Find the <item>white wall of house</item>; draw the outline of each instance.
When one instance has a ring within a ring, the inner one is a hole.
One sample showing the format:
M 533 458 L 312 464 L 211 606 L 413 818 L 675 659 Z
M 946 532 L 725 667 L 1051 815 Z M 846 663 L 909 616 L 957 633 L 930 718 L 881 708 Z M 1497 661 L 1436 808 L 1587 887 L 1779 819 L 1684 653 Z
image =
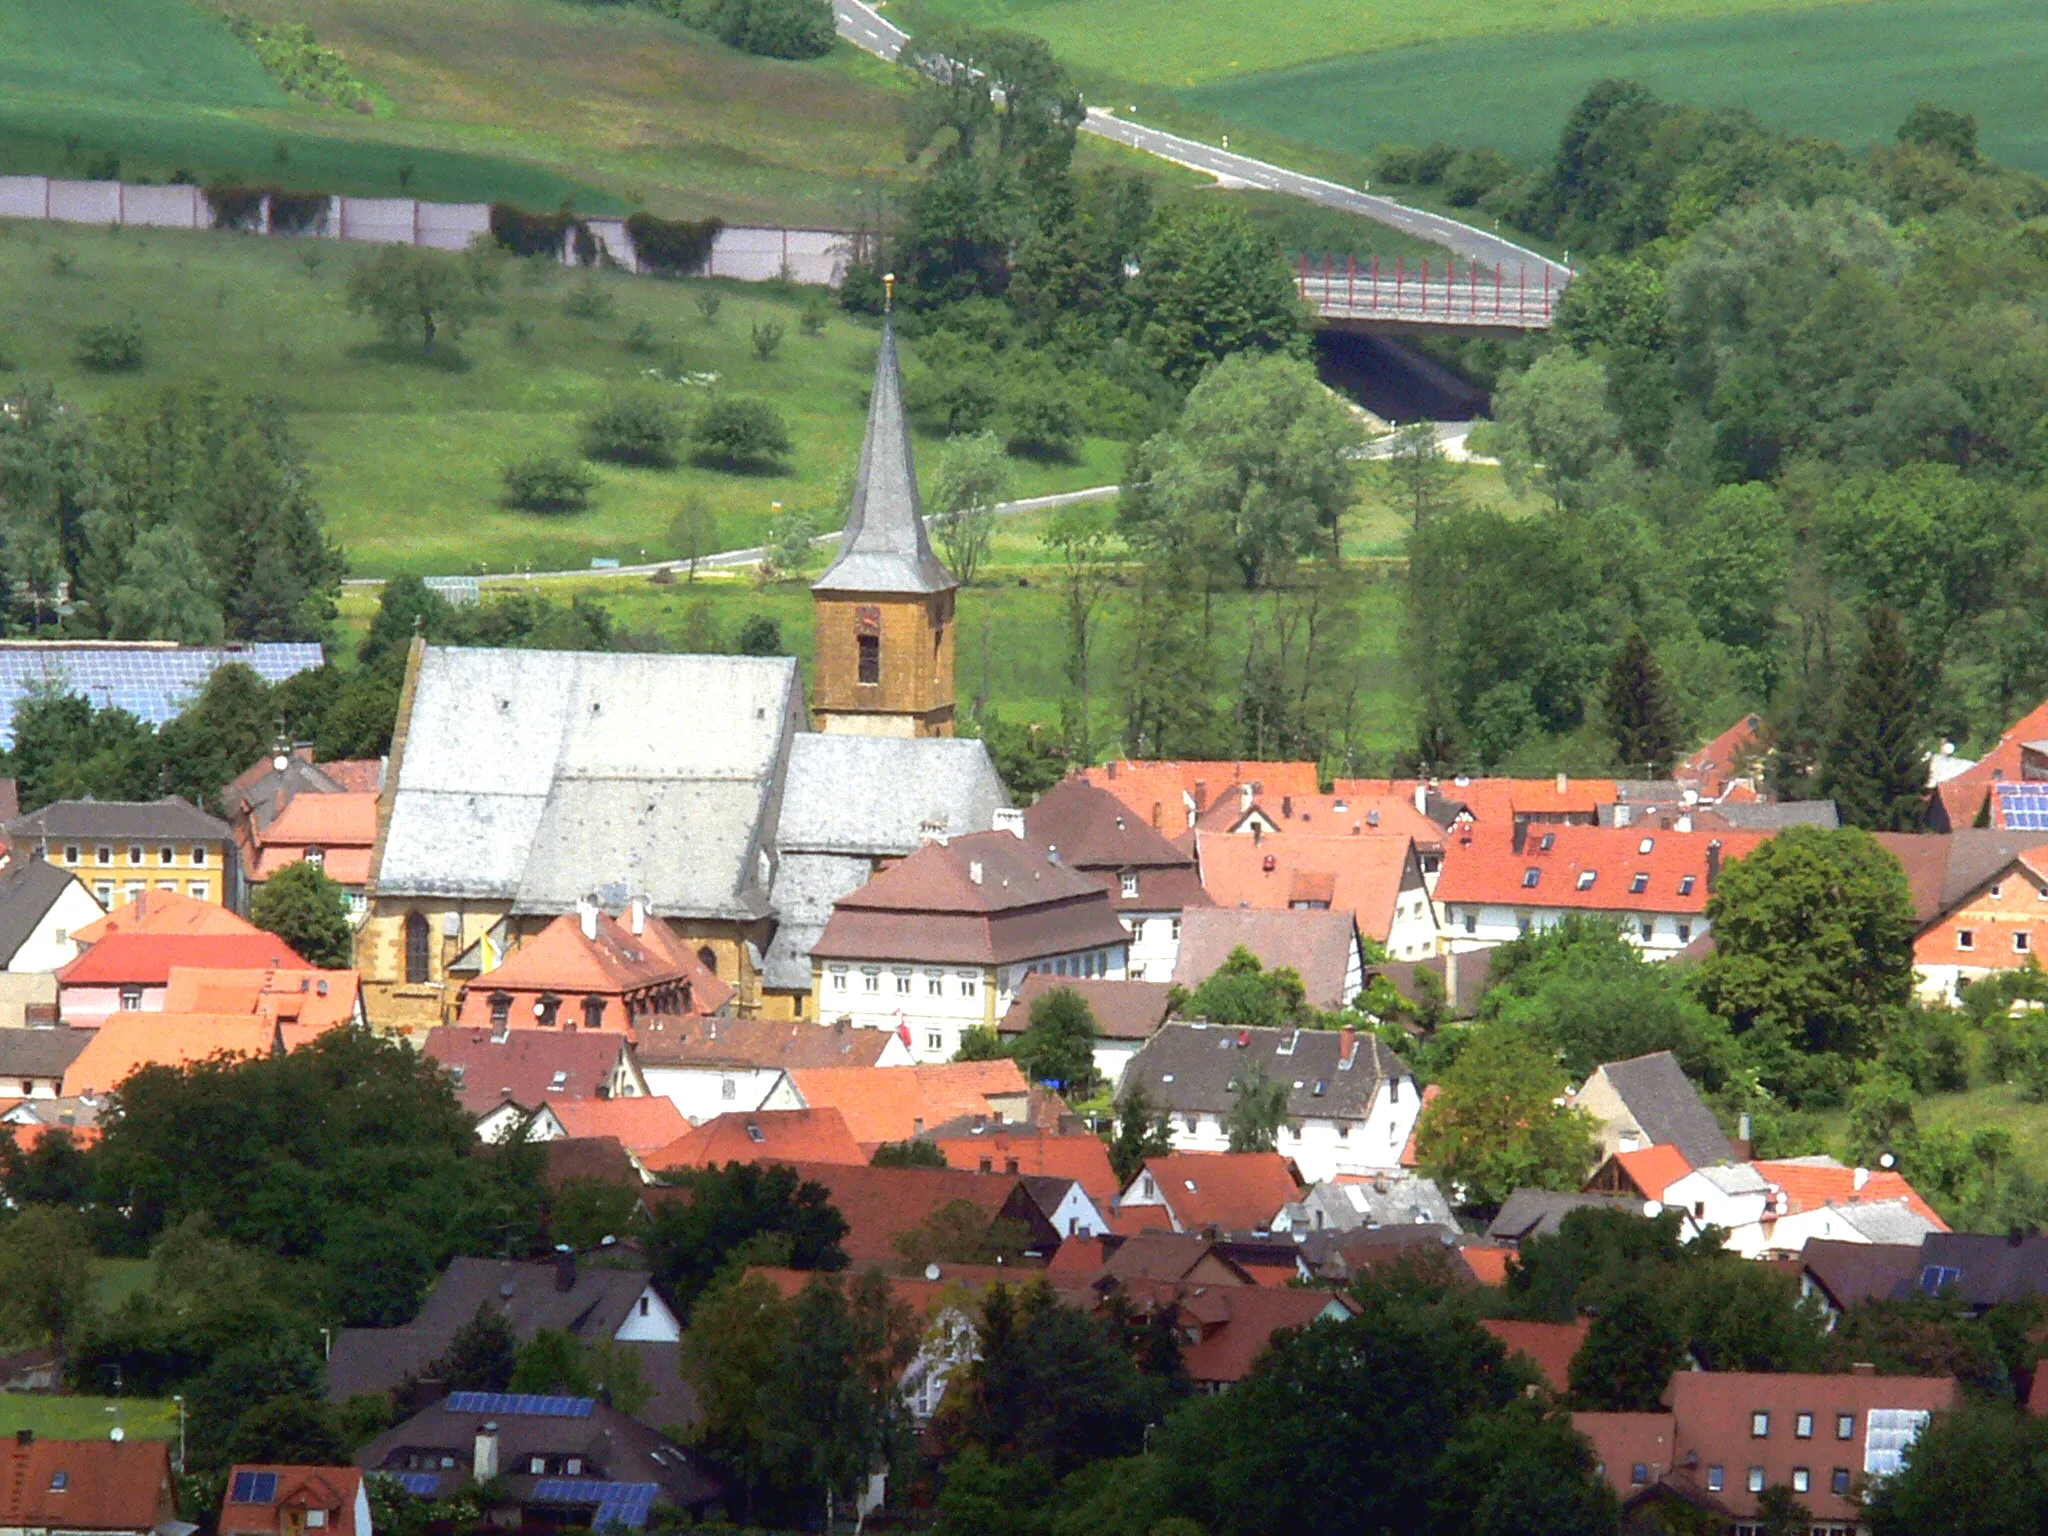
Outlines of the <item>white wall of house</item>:
M 61 986 L 59 994 L 59 1018 L 66 1025 L 96 1027 L 116 1011 L 163 1011 L 167 987 L 162 984 L 150 985 L 112 986 Z
M 681 1329 L 678 1319 L 650 1285 L 641 1294 L 614 1336 L 619 1342 L 645 1342 L 674 1343 L 680 1341 Z
M 816 968 L 817 1016 L 823 1022 L 849 1017 L 855 1026 L 908 1033 L 911 1057 L 918 1062 L 948 1062 L 958 1051 L 962 1033 L 969 1027 L 991 1027 L 1008 1009 L 1024 976 L 1035 970 L 1063 976 L 1127 979 L 1128 945 L 1109 945 L 1086 951 L 1048 956 L 1002 967 L 946 966 L 881 961 L 821 961 Z
M 105 910 L 84 885 L 74 881 L 60 894 L 6 964 L 6 970 L 20 972 L 41 972 L 57 970 L 77 957 L 82 949 L 71 936 L 103 915 Z
M 1092 1052 L 1095 1069 L 1104 1082 L 1108 1084 L 1112 1095 L 1120 1088 L 1124 1071 L 1144 1042 L 1131 1040 L 1104 1040 L 1099 1038 Z
M 1431 958 L 1439 952 L 1440 926 L 1427 889 L 1420 882 L 1401 890 L 1397 897 L 1387 936 L 1383 941 L 1391 959 L 1404 961 Z
M 1180 942 L 1180 912 L 1156 913 L 1123 912 L 1120 919 L 1132 936 L 1127 962 L 1128 979 L 1142 981 L 1171 982 L 1176 963 Z
M 780 1068 L 735 1066 L 727 1068 L 658 1065 L 641 1067 L 649 1095 L 669 1098 L 693 1126 L 725 1113 L 804 1108 L 786 1072 Z
M 0 1075 L 0 1097 L 27 1099 L 53 1098 L 58 1096 L 61 1083 L 61 1076 Z
M 1764 1246 L 1761 1225 L 1771 1200 L 1767 1187 L 1730 1194 L 1707 1176 L 1708 1170 L 1696 1170 L 1667 1187 L 1662 1204 L 1681 1210 L 1696 1230 L 1712 1224 L 1730 1234 L 1726 1243 L 1729 1249 L 1753 1258 Z
M 1062 1240 L 1074 1236 L 1099 1236 L 1110 1230 L 1104 1215 L 1078 1182 L 1072 1183 L 1057 1209 L 1050 1214 L 1051 1223 Z
M 512 1137 L 527 1111 L 516 1104 L 507 1103 L 494 1108 L 478 1119 L 476 1130 L 479 1140 L 497 1145 Z M 565 1139 L 568 1131 L 550 1109 L 544 1104 L 535 1115 L 525 1137 L 528 1142 L 543 1142 Z
M 1400 1171 L 1400 1156 L 1421 1112 L 1420 1090 L 1410 1077 L 1382 1084 L 1363 1119 L 1310 1117 L 1288 1123 L 1281 1128 L 1275 1150 L 1294 1161 L 1304 1179 L 1313 1184 L 1345 1175 L 1367 1175 Z M 1162 1106 L 1168 1115 L 1175 1152 L 1228 1152 L 1229 1138 L 1222 1116 Z
M 1443 913 L 1444 949 L 1450 953 L 1464 953 L 1508 943 L 1528 932 L 1556 927 L 1568 914 L 1568 909 L 1453 903 Z M 1709 925 L 1703 913 L 1626 913 L 1598 914 L 1619 921 L 1624 937 L 1644 951 L 1647 959 L 1660 960 L 1674 956 L 1709 930 Z

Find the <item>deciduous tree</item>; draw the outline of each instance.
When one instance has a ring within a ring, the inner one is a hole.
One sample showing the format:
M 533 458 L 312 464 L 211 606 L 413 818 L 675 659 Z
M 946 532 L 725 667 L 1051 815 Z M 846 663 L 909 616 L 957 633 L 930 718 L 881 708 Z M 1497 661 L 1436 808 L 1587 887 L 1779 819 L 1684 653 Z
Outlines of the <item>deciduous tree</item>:
M 301 957 L 316 967 L 339 968 L 349 965 L 353 946 L 353 931 L 349 920 L 346 891 L 320 868 L 302 860 L 281 870 L 262 884 L 251 904 L 250 918 L 258 927 L 278 935 Z
M 1578 1190 L 1592 1164 L 1596 1145 L 1594 1126 L 1586 1112 L 1560 1103 L 1568 1084 L 1553 1056 L 1540 1044 L 1497 1025 L 1481 1028 L 1467 1043 L 1441 1081 L 1441 1091 L 1418 1122 L 1416 1150 L 1421 1165 L 1432 1176 L 1457 1189 L 1463 1204 L 1497 1207 L 1518 1187 Z

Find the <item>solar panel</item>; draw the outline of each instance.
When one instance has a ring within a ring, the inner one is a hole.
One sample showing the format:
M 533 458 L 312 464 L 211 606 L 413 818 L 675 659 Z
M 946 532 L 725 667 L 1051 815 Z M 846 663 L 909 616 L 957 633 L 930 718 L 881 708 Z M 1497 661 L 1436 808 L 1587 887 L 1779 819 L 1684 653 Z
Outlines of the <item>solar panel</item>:
M 407 1471 L 389 1474 L 407 1492 L 420 1497 L 432 1497 L 438 1492 L 442 1474 L 432 1471 Z
M 254 1471 L 245 1471 L 236 1472 L 232 1485 L 231 1502 L 242 1503 L 268 1504 L 275 1501 L 279 1476 L 276 1472 Z
M 1872 1409 L 1867 1416 L 1864 1467 L 1865 1474 L 1874 1478 L 1890 1477 L 1900 1469 L 1905 1452 L 1913 1443 L 1931 1416 L 1926 1410 Z
M 594 1400 L 590 1398 L 464 1391 L 450 1394 L 446 1402 L 450 1410 L 459 1413 L 481 1413 L 517 1416 L 589 1418 L 594 1410 Z
M 543 1478 L 535 1482 L 531 1502 L 592 1509 L 591 1525 L 594 1530 L 613 1528 L 641 1529 L 645 1526 L 660 1491 L 658 1484 L 615 1482 L 591 1479 Z
M 119 707 L 158 727 L 177 715 L 194 698 L 219 666 L 235 662 L 247 666 L 272 684 L 323 665 L 322 647 L 314 643 L 259 643 L 237 647 L 189 647 L 20 641 L 0 644 L 0 745 L 13 746 L 13 714 L 22 697 L 33 689 L 51 687 L 89 699 L 98 708 Z
M 1997 784 L 1995 788 L 1998 807 L 1998 823 L 2008 829 L 2048 831 L 2048 785 L 2020 784 Z

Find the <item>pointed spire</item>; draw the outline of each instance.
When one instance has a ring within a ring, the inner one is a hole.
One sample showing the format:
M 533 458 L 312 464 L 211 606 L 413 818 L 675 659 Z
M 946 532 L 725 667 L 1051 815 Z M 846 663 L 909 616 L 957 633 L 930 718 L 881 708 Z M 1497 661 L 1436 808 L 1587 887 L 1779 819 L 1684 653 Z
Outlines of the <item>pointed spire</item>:
M 926 532 L 892 322 L 885 321 L 852 503 L 836 559 L 813 587 L 814 591 L 929 594 L 954 589 L 959 584 L 932 550 Z

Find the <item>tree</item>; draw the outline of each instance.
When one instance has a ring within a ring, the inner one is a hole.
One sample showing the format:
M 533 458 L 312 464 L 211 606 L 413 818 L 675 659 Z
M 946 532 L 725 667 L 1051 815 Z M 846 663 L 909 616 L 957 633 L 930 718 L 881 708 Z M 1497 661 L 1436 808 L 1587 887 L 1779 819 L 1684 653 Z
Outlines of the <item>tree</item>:
M 1023 1224 L 1011 1218 L 991 1218 L 987 1210 L 969 1199 L 955 1199 L 937 1209 L 915 1226 L 897 1235 L 895 1246 L 904 1274 L 921 1275 L 931 1264 L 964 1265 L 1019 1264 L 1030 1236 Z
M 1702 509 L 1688 540 L 1687 559 L 1691 609 L 1706 636 L 1759 656 L 1771 651 L 1779 632 L 1778 612 L 1786 590 L 1790 549 L 1784 506 L 1775 490 L 1767 483 L 1751 482 L 1717 489 Z
M 1695 971 L 1698 995 L 1734 1027 L 1765 1085 L 1798 1097 L 1814 1087 L 1840 1083 L 1844 1064 L 1818 1058 L 1856 1058 L 1870 1054 L 1887 1011 L 1906 1007 L 1913 990 L 1914 908 L 1903 870 L 1896 859 L 1863 831 L 1797 827 L 1777 835 L 1722 871 L 1706 907 L 1716 946 Z
M 1273 1027 L 1301 1023 L 1309 1016 L 1305 986 L 1297 972 L 1283 966 L 1267 972 L 1257 957 L 1240 944 L 1216 971 L 1181 1002 L 1177 1010 L 1183 1016 L 1229 1026 Z
M 276 873 L 259 887 L 250 907 L 250 918 L 258 927 L 278 935 L 301 957 L 316 967 L 341 968 L 350 964 L 353 937 L 345 890 L 320 867 L 301 860 Z
M 736 649 L 739 654 L 750 656 L 769 656 L 785 654 L 779 620 L 769 614 L 751 614 L 742 622 L 736 637 Z
M 519 1394 L 591 1396 L 593 1388 L 582 1344 L 575 1335 L 563 1330 L 541 1328 L 519 1348 L 508 1390 Z
M 377 610 L 358 648 L 357 659 L 365 668 L 390 658 L 402 658 L 416 635 L 437 639 L 445 634 L 454 612 L 446 599 L 426 586 L 423 579 L 413 574 L 388 577 L 380 592 Z
M 1621 427 L 1609 407 L 1606 368 L 1600 363 L 1560 347 L 1545 354 L 1525 371 L 1506 380 L 1494 397 L 1502 463 L 1510 484 L 1518 488 L 1533 481 L 1544 490 L 1558 509 L 1586 507 L 1597 497 L 1599 485 L 1622 465 Z
M 763 1491 L 769 1468 L 765 1448 L 771 1404 L 766 1388 L 787 1324 L 789 1307 L 771 1283 L 758 1275 L 742 1275 L 703 1294 L 682 1341 L 683 1370 L 697 1393 L 702 1412 L 705 1443 L 736 1473 L 745 1512 L 751 1515 Z
M 413 1222 L 361 1209 L 342 1213 L 330 1228 L 319 1251 L 330 1280 L 329 1295 L 339 1318 L 350 1327 L 397 1327 L 412 1321 L 434 1273 L 426 1237 Z
M 1657 1412 L 1680 1360 L 1683 1342 L 1671 1320 L 1668 1301 L 1633 1286 L 1612 1297 L 1598 1312 L 1570 1365 L 1571 1398 L 1574 1409 L 1609 1412 Z
M 442 332 L 459 338 L 479 302 L 475 284 L 458 259 L 443 253 L 408 245 L 388 244 L 357 265 L 348 283 L 347 302 L 351 314 L 367 314 L 395 345 L 417 335 L 424 355 L 431 356 Z
M 1871 609 L 1863 647 L 1836 700 L 1832 733 L 1822 758 L 1821 789 L 1835 800 L 1844 822 L 1871 831 L 1907 831 L 1919 826 L 1926 796 L 1926 770 L 1912 658 L 1896 612 L 1886 604 Z
M 1234 1098 L 1224 1118 L 1229 1150 L 1234 1153 L 1269 1152 L 1276 1150 L 1279 1132 L 1286 1122 L 1289 1093 L 1288 1083 L 1269 1079 L 1262 1065 L 1255 1065 L 1250 1071 L 1233 1080 Z
M 230 1461 L 308 1466 L 331 1466 L 347 1462 L 350 1449 L 339 1436 L 324 1403 L 313 1396 L 291 1395 L 257 1401 L 237 1418 L 227 1443 L 226 1459 Z
M 53 1206 L 32 1206 L 13 1215 L 0 1230 L 0 1330 L 13 1339 L 46 1340 L 57 1357 L 61 1375 L 76 1336 L 94 1312 L 96 1289 L 91 1248 L 81 1219 L 75 1211 Z
M 791 1244 L 787 1264 L 798 1269 L 838 1270 L 848 1262 L 839 1242 L 849 1229 L 821 1184 L 802 1181 L 788 1165 L 729 1164 L 724 1168 L 689 1171 L 677 1180 L 689 1193 L 689 1199 L 665 1202 L 657 1213 L 649 1241 L 649 1255 L 656 1276 L 685 1313 L 735 1251 L 749 1240 L 767 1234 L 785 1235 Z
M 697 461 L 709 467 L 745 472 L 767 468 L 786 458 L 794 446 L 780 413 L 769 402 L 751 397 L 724 396 L 709 403 L 691 426 L 690 438 Z
M 165 524 L 141 534 L 130 553 L 121 580 L 107 597 L 107 618 L 111 637 L 121 640 L 167 640 L 187 644 L 218 644 L 224 636 L 224 621 L 218 604 L 212 599 L 210 574 L 190 533 L 179 524 Z
M 675 447 L 682 435 L 682 424 L 674 408 L 664 399 L 639 392 L 615 395 L 584 419 L 581 430 L 583 451 L 587 457 L 624 464 L 658 468 L 672 467 L 675 462 Z
M 1048 1084 L 1076 1100 L 1089 1097 L 1098 1081 L 1093 1052 L 1099 1032 L 1091 1008 L 1076 990 L 1062 987 L 1044 993 L 1031 1005 L 1028 1027 L 1010 1052 L 1031 1081 Z
M 1430 516 L 1454 503 L 1456 474 L 1444 452 L 1435 422 L 1423 418 L 1402 426 L 1395 432 L 1383 463 L 1383 474 L 1390 487 L 1409 512 L 1412 527 L 1420 527 Z
M 1559 1103 L 1569 1085 L 1553 1057 L 1539 1045 L 1498 1026 L 1486 1026 L 1471 1037 L 1441 1081 L 1441 1092 L 1423 1113 L 1417 1129 L 1416 1154 L 1425 1171 L 1456 1189 L 1462 1204 L 1497 1207 L 1519 1186 L 1577 1190 L 1592 1164 L 1597 1143 L 1593 1122 L 1585 1112 Z
M 507 1391 L 517 1364 L 517 1339 L 503 1310 L 484 1301 L 470 1320 L 457 1329 L 445 1350 L 424 1373 L 442 1382 L 448 1391 Z
M 870 1166 L 894 1168 L 945 1168 L 950 1166 L 942 1149 L 934 1142 L 913 1139 L 897 1142 L 888 1142 L 878 1145 L 870 1160 Z M 999 1059 L 995 1056 L 965 1058 L 956 1055 L 955 1059 Z
M 1911 109 L 1897 131 L 1897 141 L 1902 144 L 1917 144 L 1942 150 L 1964 165 L 1974 165 L 1978 158 L 1978 124 L 1975 114 L 1953 110 L 1928 101 L 1920 101 Z
M 1866 1502 L 1866 1518 L 1874 1536 L 2033 1536 L 2048 1524 L 2048 1419 L 2030 1415 L 2005 1402 L 1967 1402 L 1957 1412 L 1935 1416 L 1905 1452 L 1903 1469 L 1873 1486 Z
M 1067 675 L 1078 696 L 1068 735 L 1070 754 L 1077 760 L 1092 761 L 1092 709 L 1091 686 L 1095 635 L 1100 609 L 1114 577 L 1107 560 L 1111 536 L 1109 525 L 1098 507 L 1075 503 L 1056 510 L 1044 536 L 1045 547 L 1054 557 L 1060 581 L 1067 650 Z
M 1462 1434 L 1447 1448 L 1440 1463 L 1441 1483 L 1429 1530 L 1451 1536 L 1613 1536 L 1619 1525 L 1617 1501 L 1605 1478 L 1598 1473 L 1590 1446 L 1564 1415 L 1544 1412 L 1538 1404 L 1524 1400 L 1470 1420 Z
M 1142 1089 L 1133 1084 L 1124 1093 L 1119 1104 L 1115 1130 L 1110 1141 L 1109 1153 L 1112 1166 L 1120 1187 L 1126 1186 L 1137 1177 L 1147 1159 L 1171 1154 L 1173 1146 L 1169 1116 L 1163 1112 L 1154 1113 Z
M 816 563 L 820 550 L 817 538 L 823 530 L 815 511 L 800 505 L 791 505 L 775 513 L 769 524 L 762 570 L 763 578 L 799 579 Z
M 553 1188 L 548 1211 L 548 1232 L 550 1243 L 567 1246 L 574 1252 L 586 1252 L 635 1230 L 643 1219 L 638 1190 L 632 1185 L 600 1177 L 567 1178 Z
M 818 58 L 831 50 L 835 35 L 833 12 L 826 0 L 711 0 L 705 5 L 689 13 L 693 21 L 733 48 L 756 55 L 786 59 Z
M 700 492 L 689 492 L 684 498 L 671 522 L 669 530 L 669 545 L 677 558 L 687 563 L 689 581 L 694 583 L 699 562 L 715 550 L 718 536 L 716 518 Z
M 993 538 L 997 504 L 1008 497 L 1011 487 L 1011 471 L 1001 443 L 992 432 L 984 431 L 949 441 L 941 451 L 935 477 L 932 526 L 946 563 L 962 586 L 972 586 Z
M 1181 387 L 1191 387 L 1209 366 L 1237 352 L 1281 352 L 1305 357 L 1309 313 L 1276 241 L 1236 208 L 1212 200 L 1186 200 L 1160 209 L 1146 238 L 1134 291 L 1141 316 L 1140 344 L 1160 370 Z
M 1619 763 L 1624 769 L 1645 768 L 1645 777 L 1655 779 L 1666 776 L 1678 750 L 1677 734 L 1665 693 L 1661 670 L 1640 631 L 1631 630 L 1609 669 L 1604 704 Z

